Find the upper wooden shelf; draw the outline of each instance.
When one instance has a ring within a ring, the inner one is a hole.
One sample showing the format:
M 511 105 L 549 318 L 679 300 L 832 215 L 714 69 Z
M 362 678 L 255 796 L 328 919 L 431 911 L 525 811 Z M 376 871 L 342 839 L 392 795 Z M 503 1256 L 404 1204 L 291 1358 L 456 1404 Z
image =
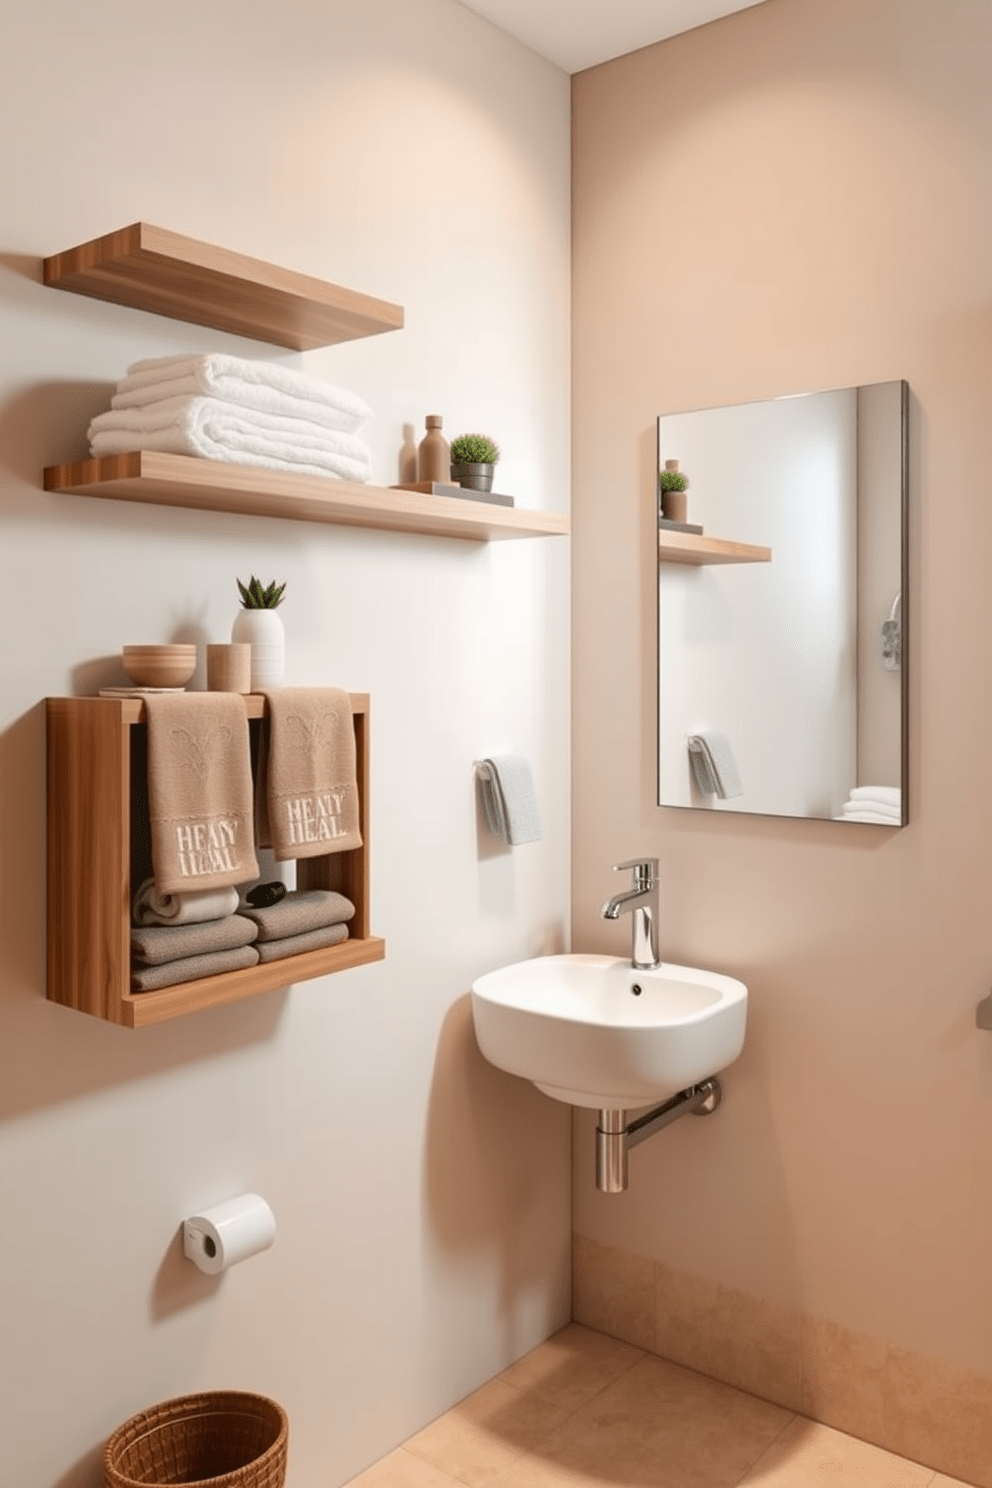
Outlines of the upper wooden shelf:
M 772 561 L 772 550 L 767 547 L 706 537 L 702 535 L 674 530 L 658 529 L 659 562 L 695 565 L 762 563 Z
M 51 286 L 297 350 L 305 350 L 402 328 L 403 307 L 145 223 L 139 222 L 43 260 L 44 282 Z
M 490 503 L 378 487 L 325 477 L 299 474 L 180 455 L 142 451 L 45 468 L 44 489 L 55 492 L 250 515 L 257 515 L 481 541 L 569 534 L 569 518 L 561 514 L 511 508 Z

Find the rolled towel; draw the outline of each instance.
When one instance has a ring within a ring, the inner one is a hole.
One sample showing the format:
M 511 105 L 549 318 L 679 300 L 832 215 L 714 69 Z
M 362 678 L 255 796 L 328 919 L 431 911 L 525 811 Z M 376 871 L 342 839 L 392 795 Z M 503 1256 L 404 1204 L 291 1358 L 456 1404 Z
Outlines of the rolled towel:
M 262 467 L 335 477 L 363 483 L 371 478 L 371 458 L 367 447 L 355 435 L 329 430 L 309 421 L 240 408 L 214 398 L 173 397 L 136 409 L 112 409 L 93 418 L 88 431 L 91 454 L 96 457 L 138 450 L 152 450 Z
M 283 899 L 272 905 L 256 908 L 248 906 L 240 910 L 238 916 L 252 923 L 257 930 L 257 938 L 260 943 L 299 935 L 346 922 L 355 915 L 355 905 L 342 894 L 328 890 L 301 890 L 288 892 Z
M 132 904 L 132 922 L 137 925 L 160 925 L 177 926 L 218 920 L 231 915 L 237 910 L 239 899 L 237 887 L 231 886 L 211 891 L 200 891 L 165 894 L 156 889 L 154 879 L 150 878 L 142 883 L 134 896 Z
M 147 965 L 158 965 L 185 958 L 238 948 L 255 942 L 258 927 L 251 921 L 235 913 L 223 919 L 197 924 L 178 926 L 146 926 L 133 929 L 131 936 L 132 958 Z
M 131 987 L 133 992 L 144 992 L 220 974 L 229 971 L 246 969 L 257 964 L 260 957 L 253 944 L 242 947 L 210 954 L 185 958 L 154 966 L 131 966 Z
M 344 924 L 335 924 L 303 934 L 257 943 L 256 950 L 260 962 L 269 962 L 332 946 L 346 941 L 349 937 L 348 927 Z
M 131 365 L 111 401 L 112 409 L 138 408 L 175 396 L 205 396 L 265 413 L 307 419 L 326 428 L 354 434 L 372 414 L 368 404 L 356 394 L 277 363 L 252 360 L 221 353 L 209 353 L 145 359 Z
M 530 764 L 524 756 L 504 755 L 484 759 L 476 762 L 478 786 L 488 826 L 492 834 L 511 846 L 541 840 L 542 832 L 538 805 Z
M 744 792 L 736 761 L 727 734 L 709 731 L 689 735 L 687 741 L 690 760 L 698 788 L 704 793 L 714 794 L 723 799 L 741 796 Z

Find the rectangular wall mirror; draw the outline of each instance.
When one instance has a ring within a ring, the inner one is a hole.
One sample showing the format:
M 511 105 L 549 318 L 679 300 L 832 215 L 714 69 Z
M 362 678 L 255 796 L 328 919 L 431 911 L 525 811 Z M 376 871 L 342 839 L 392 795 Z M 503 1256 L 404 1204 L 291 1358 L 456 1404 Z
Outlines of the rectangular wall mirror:
M 658 803 L 666 806 L 903 826 L 907 821 L 908 707 L 906 641 L 908 614 L 908 384 L 894 381 L 658 417 L 659 489 L 689 481 L 680 505 L 678 491 L 658 499 Z

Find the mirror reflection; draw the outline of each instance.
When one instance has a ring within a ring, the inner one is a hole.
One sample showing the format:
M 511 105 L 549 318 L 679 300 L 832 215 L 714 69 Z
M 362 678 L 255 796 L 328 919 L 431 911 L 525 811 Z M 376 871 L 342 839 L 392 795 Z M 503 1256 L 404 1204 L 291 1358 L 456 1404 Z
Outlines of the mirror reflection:
M 906 515 L 908 385 L 895 381 L 661 416 L 658 420 L 658 800 L 660 805 L 901 826 L 906 822 L 907 712 L 905 628 L 907 618 Z

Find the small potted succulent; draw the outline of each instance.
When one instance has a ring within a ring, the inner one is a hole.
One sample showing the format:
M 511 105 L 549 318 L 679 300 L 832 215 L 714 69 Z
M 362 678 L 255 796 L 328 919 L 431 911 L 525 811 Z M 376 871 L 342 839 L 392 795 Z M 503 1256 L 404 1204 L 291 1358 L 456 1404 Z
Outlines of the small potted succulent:
M 487 436 L 479 434 L 467 434 L 456 437 L 451 444 L 451 476 L 461 487 L 489 493 L 492 489 L 495 464 L 499 461 L 500 451 L 494 441 Z
M 251 647 L 251 690 L 255 692 L 269 686 L 278 686 L 283 678 L 285 659 L 285 635 L 282 620 L 276 609 L 282 602 L 286 585 L 273 583 L 264 586 L 253 574 L 247 586 L 237 579 L 242 608 L 234 621 L 231 638 L 233 643 L 249 643 Z
M 685 524 L 687 517 L 687 498 L 685 494 L 689 484 L 687 476 L 679 470 L 679 460 L 666 460 L 664 469 L 659 472 L 659 489 L 661 505 L 661 515 L 666 520 Z

